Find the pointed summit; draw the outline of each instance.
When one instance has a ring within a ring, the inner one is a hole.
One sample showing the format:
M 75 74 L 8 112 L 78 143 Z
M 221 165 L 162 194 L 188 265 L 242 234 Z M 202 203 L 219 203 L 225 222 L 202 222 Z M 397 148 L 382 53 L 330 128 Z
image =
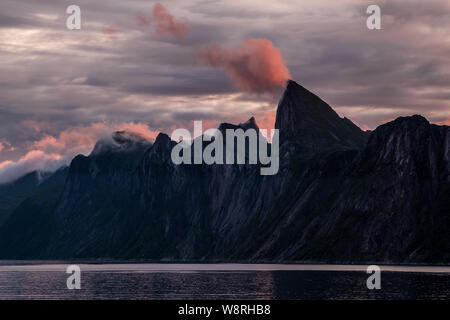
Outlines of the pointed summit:
M 154 143 L 153 146 L 153 152 L 159 152 L 164 150 L 166 151 L 171 149 L 175 143 L 175 142 L 171 140 L 171 139 L 167 134 L 160 132 L 156 138 Z
M 166 134 L 161 132 L 158 135 L 153 145 L 149 150 L 147 157 L 153 161 L 155 161 L 160 164 L 164 162 L 166 164 L 171 162 L 170 154 L 172 149 L 176 142 L 171 140 L 171 138 Z
M 329 105 L 316 95 L 290 79 L 278 106 L 275 127 L 280 130 L 280 142 L 289 141 L 297 144 L 308 149 L 317 150 L 341 148 L 348 149 L 360 149 L 366 144 L 367 134 L 346 118 L 341 118 Z
M 241 129 L 245 131 L 249 129 L 253 129 L 259 132 L 259 128 L 253 115 L 250 119 L 245 122 L 237 124 L 237 125 L 229 123 L 221 123 L 218 128 L 218 130 L 219 130 L 224 134 L 227 129 L 233 129 L 231 130 Z
M 245 130 L 250 129 L 260 130 L 259 129 L 259 128 L 254 117 L 252 116 L 250 119 L 245 122 L 241 123 L 240 123 L 237 125 Z

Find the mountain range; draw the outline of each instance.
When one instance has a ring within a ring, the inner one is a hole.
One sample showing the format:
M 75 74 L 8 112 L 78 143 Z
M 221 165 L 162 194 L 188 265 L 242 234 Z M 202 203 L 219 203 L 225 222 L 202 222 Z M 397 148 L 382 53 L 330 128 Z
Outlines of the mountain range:
M 171 160 L 171 149 L 177 143 L 161 132 L 153 143 L 127 131 L 114 132 L 111 139 L 99 140 L 89 156 L 77 155 L 69 166 L 50 174 L 31 173 L 11 184 L 0 186 L 0 259 L 119 259 L 177 261 L 315 262 L 334 263 L 450 263 L 450 127 L 431 124 L 421 115 L 402 117 L 379 126 L 374 131 L 363 131 L 347 118 L 341 118 L 325 101 L 290 79 L 278 105 L 275 127 L 280 130 L 280 168 L 277 175 L 261 176 L 257 165 L 174 165 Z M 259 129 L 252 117 L 247 123 L 235 125 L 224 123 L 219 128 Z

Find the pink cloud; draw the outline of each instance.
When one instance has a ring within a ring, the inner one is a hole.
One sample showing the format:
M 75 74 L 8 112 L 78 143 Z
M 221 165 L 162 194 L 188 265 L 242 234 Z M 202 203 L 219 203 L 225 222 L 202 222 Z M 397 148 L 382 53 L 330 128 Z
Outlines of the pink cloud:
M 175 36 L 178 40 L 183 40 L 186 35 L 188 34 L 189 30 L 188 26 L 184 23 L 176 20 L 173 15 L 171 15 L 163 5 L 158 3 L 153 6 L 153 20 L 155 24 L 155 30 L 157 34 L 161 35 L 165 35 L 167 34 Z
M 140 26 L 152 26 L 152 29 L 155 34 L 162 36 L 170 35 L 176 37 L 179 41 L 183 41 L 189 32 L 190 30 L 186 23 L 181 19 L 177 19 L 171 14 L 168 11 L 162 4 L 156 3 L 153 8 L 151 17 L 148 17 L 144 12 L 137 12 L 136 17 L 137 21 Z
M 269 130 L 274 129 L 275 125 L 276 111 L 272 110 L 261 110 L 256 112 L 255 116 L 256 122 L 257 123 L 259 128 Z
M 8 165 L 14 163 L 13 161 L 7 160 L 6 161 L 0 162 L 0 170 L 1 170 Z
M 445 125 L 450 126 L 450 119 L 446 119 L 446 120 L 436 122 L 436 124 L 441 125 Z
M 77 126 L 68 128 L 56 135 L 51 135 L 47 134 L 37 141 L 30 143 L 29 149 L 25 155 L 16 161 L 7 160 L 0 163 L 0 183 L 12 181 L 29 172 L 37 170 L 53 171 L 62 166 L 67 164 L 78 154 L 88 154 L 93 148 L 96 142 L 101 139 L 110 136 L 112 132 L 124 130 L 138 135 L 150 141 L 154 141 L 159 132 L 152 129 L 145 123 L 139 123 L 129 122 L 116 124 L 105 122 L 98 122 L 83 126 Z M 33 123 L 35 130 L 40 131 L 37 123 Z
M 280 50 L 274 47 L 271 41 L 267 39 L 256 39 L 250 38 L 244 40 L 239 47 L 224 48 L 217 44 L 213 44 L 206 46 L 200 50 L 198 57 L 199 61 L 205 64 L 224 70 L 237 86 L 246 91 L 258 93 L 273 92 L 279 87 L 284 86 L 287 80 L 291 77 L 288 69 L 283 60 Z
M 120 23 L 116 23 L 112 25 L 106 27 L 102 29 L 103 34 L 109 35 L 113 36 L 118 34 L 122 32 L 123 30 L 123 28 Z
M 30 151 L 18 160 L 14 162 L 9 160 L 4 162 L 0 163 L 0 183 L 6 183 L 14 180 L 29 172 L 44 168 L 53 171 L 57 169 L 61 164 L 61 155 L 55 154 L 47 154 L 42 151 L 37 150 Z
M 127 123 L 113 124 L 105 122 L 96 122 L 98 123 L 93 123 L 88 126 L 80 126 L 68 128 L 56 136 L 46 135 L 38 141 L 33 142 L 32 149 L 41 150 L 47 153 L 52 153 L 74 155 L 78 153 L 84 153 L 89 152 L 98 140 L 108 136 L 115 131 L 125 130 L 137 134 L 150 141 L 153 141 L 156 137 L 159 131 L 155 131 L 149 128 L 147 124 L 129 122 Z
M 151 22 L 150 18 L 145 15 L 145 13 L 141 12 L 137 12 L 136 14 L 136 18 L 140 26 L 146 26 L 151 24 Z

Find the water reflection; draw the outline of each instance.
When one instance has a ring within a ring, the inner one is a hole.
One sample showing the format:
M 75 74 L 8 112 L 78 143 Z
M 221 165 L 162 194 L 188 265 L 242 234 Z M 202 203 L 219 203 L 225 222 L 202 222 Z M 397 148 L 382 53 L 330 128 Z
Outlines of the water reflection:
M 346 271 L 230 271 L 223 272 L 211 271 L 192 272 L 194 271 L 162 272 L 122 271 L 82 271 L 82 290 L 68 290 L 65 285 L 68 276 L 65 272 L 49 271 L 9 271 L 1 270 L 0 275 L 0 299 L 450 299 L 450 273 L 436 273 L 382 272 L 382 290 L 368 290 L 365 285 L 367 277 L 366 272 Z

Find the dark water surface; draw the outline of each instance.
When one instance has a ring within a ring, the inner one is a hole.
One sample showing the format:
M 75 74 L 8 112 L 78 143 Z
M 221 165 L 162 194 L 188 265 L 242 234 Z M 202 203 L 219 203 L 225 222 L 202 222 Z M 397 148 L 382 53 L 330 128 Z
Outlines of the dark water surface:
M 0 265 L 0 299 L 340 299 L 450 299 L 450 267 L 409 267 L 381 266 L 381 290 L 369 290 L 366 286 L 367 277 L 366 266 L 302 265 L 255 265 L 233 264 L 81 264 L 81 290 L 68 290 L 66 284 L 67 277 L 65 264 L 41 264 L 37 265 L 8 264 L 3 261 Z

